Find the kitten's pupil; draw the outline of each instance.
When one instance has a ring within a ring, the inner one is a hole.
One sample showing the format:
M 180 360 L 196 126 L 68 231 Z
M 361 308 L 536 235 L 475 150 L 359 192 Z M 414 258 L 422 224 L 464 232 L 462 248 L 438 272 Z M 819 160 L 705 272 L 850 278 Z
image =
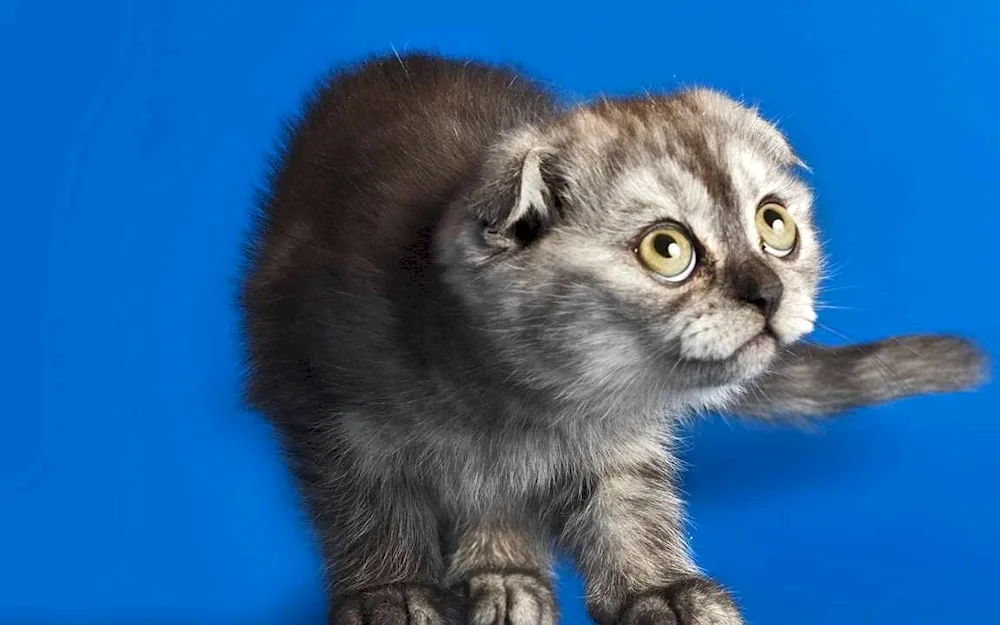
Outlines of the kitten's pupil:
M 765 210 L 763 217 L 768 226 L 777 232 L 783 231 L 785 225 L 779 213 L 773 210 Z
M 654 238 L 653 245 L 656 252 L 661 256 L 665 258 L 673 258 L 679 255 L 681 251 L 681 248 L 674 238 L 666 234 L 659 234 Z

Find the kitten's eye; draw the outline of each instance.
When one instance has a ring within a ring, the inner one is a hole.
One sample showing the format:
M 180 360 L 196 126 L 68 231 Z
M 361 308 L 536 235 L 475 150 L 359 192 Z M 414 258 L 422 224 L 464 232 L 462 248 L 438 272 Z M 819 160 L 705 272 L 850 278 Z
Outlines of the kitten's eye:
M 696 256 L 695 251 L 689 238 L 677 228 L 669 226 L 664 226 L 655 229 L 646 234 L 641 241 L 637 250 L 638 255 L 642 263 L 658 277 L 670 282 L 680 282 L 686 279 L 692 272 L 696 264 Z
M 785 208 L 779 204 L 772 202 L 768 202 L 760 207 L 756 213 L 755 222 L 762 241 L 763 250 L 777 257 L 785 257 L 794 250 L 797 240 L 797 228 L 794 220 Z

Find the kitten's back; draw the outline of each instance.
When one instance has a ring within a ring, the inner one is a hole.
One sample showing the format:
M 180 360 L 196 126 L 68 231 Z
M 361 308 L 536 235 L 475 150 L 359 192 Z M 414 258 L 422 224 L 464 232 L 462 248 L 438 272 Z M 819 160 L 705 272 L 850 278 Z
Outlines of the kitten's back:
M 548 94 L 508 69 L 423 55 L 412 55 L 398 58 L 377 58 L 334 75 L 307 105 L 300 124 L 293 130 L 274 182 L 272 200 L 266 209 L 277 218 L 287 211 L 300 216 L 304 208 L 322 211 L 316 216 L 327 222 L 332 204 L 349 213 L 358 212 L 356 202 L 361 200 L 369 211 L 390 213 L 399 206 L 434 199 L 452 188 L 469 170 L 485 147 L 499 132 L 546 117 L 554 107 Z M 331 195 L 323 183 L 339 185 Z M 302 195 L 308 188 L 318 195 Z
M 283 152 L 278 156 L 262 212 L 243 297 L 251 357 L 250 400 L 260 408 L 279 410 L 334 401 L 331 388 L 346 396 L 375 392 L 373 381 L 404 373 L 399 340 L 420 340 L 419 333 L 399 331 L 402 322 L 419 329 L 417 306 L 433 305 L 435 284 L 427 284 L 429 235 L 438 217 L 464 180 L 473 173 L 483 151 L 501 132 L 548 117 L 555 108 L 550 95 L 512 70 L 424 55 L 376 58 L 332 75 L 307 103 L 299 120 L 289 128 Z

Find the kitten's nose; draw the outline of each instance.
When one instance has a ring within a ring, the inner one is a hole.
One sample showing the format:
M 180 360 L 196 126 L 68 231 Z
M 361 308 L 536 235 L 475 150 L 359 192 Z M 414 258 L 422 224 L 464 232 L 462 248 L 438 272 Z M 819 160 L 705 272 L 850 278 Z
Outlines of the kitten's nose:
M 754 258 L 744 262 L 736 268 L 732 275 L 731 286 L 734 295 L 738 300 L 746 302 L 757 307 L 767 320 L 770 320 L 780 303 L 783 292 L 783 285 L 777 274 L 760 259 Z

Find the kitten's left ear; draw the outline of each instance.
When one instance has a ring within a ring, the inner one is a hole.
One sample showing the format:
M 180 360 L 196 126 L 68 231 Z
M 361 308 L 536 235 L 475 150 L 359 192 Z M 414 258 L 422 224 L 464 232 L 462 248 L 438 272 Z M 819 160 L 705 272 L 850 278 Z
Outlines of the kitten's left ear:
M 481 183 L 472 204 L 484 228 L 484 238 L 489 246 L 500 249 L 526 247 L 545 234 L 560 214 L 562 185 L 557 171 L 555 150 L 535 144 L 526 148 L 522 146 L 504 146 L 488 159 L 482 171 Z

